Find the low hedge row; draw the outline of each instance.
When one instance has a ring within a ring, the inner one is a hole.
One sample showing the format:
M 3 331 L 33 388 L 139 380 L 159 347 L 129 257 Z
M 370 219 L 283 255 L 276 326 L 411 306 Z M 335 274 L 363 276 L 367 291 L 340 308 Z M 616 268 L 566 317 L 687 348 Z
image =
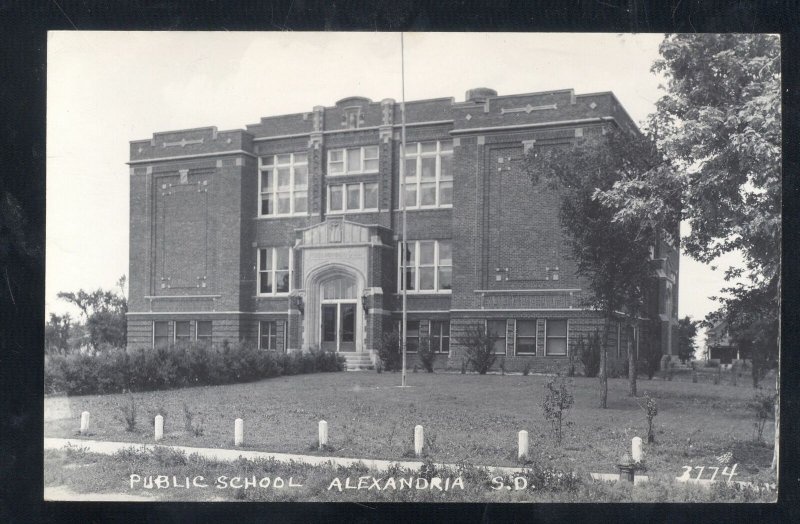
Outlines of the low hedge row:
M 196 385 L 213 385 L 246 382 L 279 376 L 319 372 L 342 371 L 345 366 L 343 357 L 330 352 L 313 351 L 306 353 L 274 353 L 256 349 L 248 344 L 226 344 L 208 347 L 202 344 L 177 345 L 162 349 L 108 349 L 96 355 L 83 354 L 49 355 L 45 356 L 45 391 L 49 394 L 53 393 L 75 395 L 114 393 L 128 391 L 149 391 Z

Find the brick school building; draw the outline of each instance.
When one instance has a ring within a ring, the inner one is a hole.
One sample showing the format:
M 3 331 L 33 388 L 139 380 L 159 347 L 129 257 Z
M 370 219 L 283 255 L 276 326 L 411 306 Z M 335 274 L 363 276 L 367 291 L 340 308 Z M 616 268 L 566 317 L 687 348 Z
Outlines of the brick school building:
M 634 131 L 635 125 L 612 92 L 577 94 L 568 90 L 501 96 L 489 88 L 468 90 L 464 101 L 445 98 L 406 102 L 405 184 L 400 181 L 401 141 L 401 103 L 391 99 L 344 98 L 332 106 L 316 106 L 303 113 L 269 116 L 243 129 L 220 131 L 214 127 L 162 132 L 130 144 L 130 277 L 128 341 L 130 347 L 157 347 L 185 341 L 247 341 L 266 351 L 306 351 L 318 348 L 342 353 L 353 368 L 374 364 L 380 337 L 399 326 L 403 307 L 399 286 L 401 271 L 407 274 L 407 346 L 411 352 L 427 337 L 437 352 L 437 367 L 460 368 L 465 354 L 460 338 L 470 324 L 485 328 L 495 337 L 495 348 L 509 371 L 529 365 L 533 371 L 548 371 L 567 364 L 579 337 L 602 328 L 603 319 L 583 306 L 587 285 L 578 277 L 558 218 L 559 194 L 541 184 L 534 186 L 520 161 L 529 149 L 564 145 L 614 126 Z M 615 322 L 609 341 L 609 356 L 622 361 L 629 346 L 640 353 L 659 346 L 664 355 L 677 355 L 678 251 L 667 239 L 653 239 L 651 262 L 658 276 L 641 334 Z M 400 254 L 401 225 L 400 190 L 406 194 L 408 249 Z

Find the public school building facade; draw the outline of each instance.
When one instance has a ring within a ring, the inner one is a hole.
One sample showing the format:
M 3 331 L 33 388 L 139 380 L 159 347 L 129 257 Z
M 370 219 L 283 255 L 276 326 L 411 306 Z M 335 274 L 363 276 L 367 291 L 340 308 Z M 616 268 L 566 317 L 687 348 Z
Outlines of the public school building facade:
M 458 341 L 468 326 L 478 324 L 491 332 L 507 369 L 519 369 L 528 361 L 535 372 L 565 365 L 579 337 L 602 327 L 602 318 L 582 306 L 587 285 L 578 277 L 559 223 L 559 194 L 541 184 L 534 186 L 523 168 L 522 157 L 532 148 L 560 146 L 615 126 L 634 131 L 635 125 L 611 92 L 579 95 L 570 90 L 503 96 L 487 88 L 471 89 L 462 103 L 446 98 L 406 102 L 405 183 L 408 250 L 400 255 L 402 219 L 400 209 L 401 105 L 390 98 L 376 103 L 361 97 L 345 98 L 331 107 L 315 106 L 310 112 L 267 117 L 243 130 L 219 131 L 213 127 L 159 133 L 130 145 L 130 288 L 127 341 L 131 347 L 156 347 L 184 341 L 247 341 L 266 351 L 306 351 L 316 348 L 341 352 L 354 368 L 374 362 L 380 337 L 398 327 L 401 317 L 400 270 L 408 273 L 408 348 L 413 351 L 421 337 L 429 337 L 437 353 L 437 366 L 461 367 L 465 349 Z M 652 262 L 659 276 L 642 333 L 631 333 L 622 323 L 611 330 L 610 357 L 624 358 L 627 347 L 657 344 L 665 355 L 676 355 L 678 250 L 663 239 L 654 239 Z

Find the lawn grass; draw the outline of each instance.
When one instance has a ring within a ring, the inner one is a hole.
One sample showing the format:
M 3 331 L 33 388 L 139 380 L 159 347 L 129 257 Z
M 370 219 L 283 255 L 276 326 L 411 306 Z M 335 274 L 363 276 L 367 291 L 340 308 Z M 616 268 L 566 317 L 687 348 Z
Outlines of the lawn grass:
M 414 425 L 421 424 L 425 429 L 427 454 L 437 462 L 485 465 L 516 465 L 517 431 L 528 430 L 533 461 L 580 472 L 616 472 L 615 466 L 634 436 L 646 437 L 646 421 L 641 398 L 647 392 L 657 401 L 659 412 L 655 420 L 656 443 L 644 446 L 647 476 L 671 479 L 683 473 L 683 466 L 717 466 L 715 457 L 731 450 L 738 466 L 736 480 L 775 481 L 770 469 L 772 445 L 753 442 L 753 416 L 748 404 L 754 393 L 753 387 L 718 385 L 680 381 L 639 380 L 640 399 L 629 398 L 627 379 L 609 379 L 608 409 L 598 409 L 598 379 L 571 378 L 575 404 L 567 416 L 563 444 L 556 447 L 542 414 L 541 405 L 547 376 L 409 373 L 409 388 L 399 389 L 400 374 L 362 372 L 285 376 L 253 383 L 134 394 L 137 411 L 137 430 L 128 433 L 120 409 L 130 398 L 123 394 L 45 398 L 45 437 L 76 437 L 81 411 L 91 412 L 91 434 L 85 438 L 140 443 L 153 443 L 152 419 L 160 411 L 166 411 L 164 444 L 233 448 L 233 422 L 238 416 L 244 420 L 245 448 L 266 451 L 400 460 L 411 455 Z M 203 434 L 197 435 L 184 429 L 183 403 L 202 420 Z M 316 451 L 318 420 L 328 421 L 330 450 Z M 771 444 L 774 431 L 770 420 L 762 437 Z M 66 403 L 65 419 L 53 414 L 58 406 Z

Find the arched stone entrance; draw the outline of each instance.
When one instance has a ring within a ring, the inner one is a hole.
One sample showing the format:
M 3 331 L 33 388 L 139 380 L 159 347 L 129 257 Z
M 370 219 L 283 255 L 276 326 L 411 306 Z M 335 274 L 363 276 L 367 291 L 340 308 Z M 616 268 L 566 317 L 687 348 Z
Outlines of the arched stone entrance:
M 365 274 L 355 267 L 341 262 L 327 262 L 317 266 L 306 273 L 304 285 L 305 297 L 304 341 L 303 349 L 317 348 L 345 353 L 360 353 L 365 351 L 365 331 L 366 317 L 360 304 L 366 281 Z

